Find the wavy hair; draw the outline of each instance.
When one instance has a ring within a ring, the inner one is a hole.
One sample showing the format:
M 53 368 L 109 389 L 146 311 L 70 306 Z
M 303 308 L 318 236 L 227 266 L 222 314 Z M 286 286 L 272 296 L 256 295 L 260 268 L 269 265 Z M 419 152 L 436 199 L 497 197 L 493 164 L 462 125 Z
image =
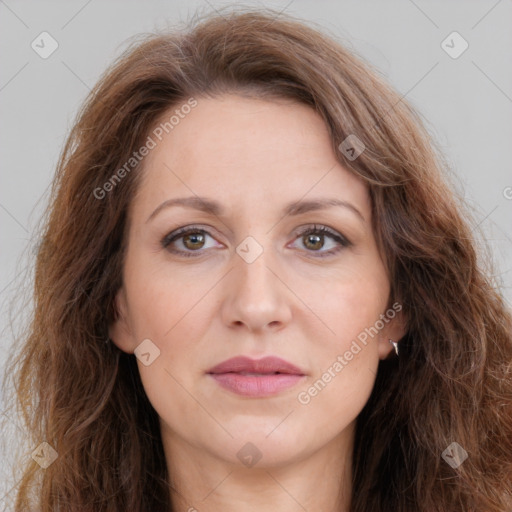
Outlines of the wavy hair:
M 127 208 L 137 191 L 143 160 L 100 200 L 96 193 L 143 143 L 161 115 L 190 98 L 215 97 L 229 92 L 256 98 L 286 98 L 311 106 L 324 120 L 340 163 L 367 182 L 372 203 L 374 232 L 390 276 L 391 299 L 401 302 L 407 321 L 407 333 L 400 342 L 400 357 L 380 362 L 373 392 L 357 420 L 354 454 L 351 512 L 504 512 L 512 507 L 512 319 L 489 272 L 483 269 L 464 206 L 447 182 L 447 166 L 417 112 L 349 48 L 311 24 L 270 10 L 235 10 L 224 15 L 210 14 L 184 29 L 142 35 L 106 71 L 86 99 L 61 153 L 42 225 L 42 239 L 34 266 L 33 313 L 7 372 L 15 381 L 17 410 L 34 447 L 46 440 L 59 455 L 45 470 L 26 455 L 19 463 L 23 474 L 16 488 L 15 511 L 78 511 L 140 512 L 171 511 L 170 481 L 163 453 L 157 414 L 145 395 L 134 356 L 124 353 L 108 341 L 108 326 L 116 316 L 114 297 L 120 287 L 128 221 Z M 347 159 L 337 147 L 350 135 L 356 135 L 366 147 L 358 159 Z M 441 453 L 456 441 L 469 456 L 457 469 L 444 461 Z

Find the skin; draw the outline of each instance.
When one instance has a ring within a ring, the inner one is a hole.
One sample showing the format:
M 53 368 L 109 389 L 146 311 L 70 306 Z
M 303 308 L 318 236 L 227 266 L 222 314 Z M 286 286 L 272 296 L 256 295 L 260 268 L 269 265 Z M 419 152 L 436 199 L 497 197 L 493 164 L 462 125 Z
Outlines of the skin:
M 307 405 L 299 402 L 297 394 L 310 388 L 349 348 L 359 333 L 372 326 L 389 307 L 390 283 L 371 228 L 371 206 L 367 186 L 338 162 L 323 119 L 309 107 L 290 101 L 251 99 L 231 94 L 213 98 L 198 98 L 198 104 L 144 159 L 143 180 L 129 210 L 128 244 L 123 272 L 123 285 L 115 299 L 119 317 L 110 327 L 111 340 L 124 352 L 131 353 L 147 338 L 161 351 L 148 367 L 136 359 L 145 391 L 160 418 L 163 445 L 173 487 L 180 491 L 171 495 L 176 511 L 319 511 L 348 510 L 355 421 L 371 394 L 379 361 L 394 350 L 388 339 L 399 340 L 404 333 L 404 323 L 400 314 L 382 328 Z M 266 398 L 243 397 L 219 386 L 206 372 L 215 365 L 239 354 L 257 359 L 273 354 L 301 367 L 306 376 L 297 386 Z M 210 197 L 221 203 L 225 210 L 221 216 L 177 205 L 165 208 L 148 221 L 151 214 L 164 200 L 190 196 Z M 342 199 L 358 210 L 337 206 L 293 216 L 281 213 L 288 202 L 328 197 Z M 341 246 L 328 235 L 313 240 L 296 232 L 311 225 L 326 226 L 350 240 L 351 246 Z M 200 240 L 184 236 L 163 249 L 160 241 L 172 231 L 191 224 L 207 231 Z M 261 245 L 263 252 L 249 264 L 235 250 L 250 235 Z M 262 457 L 252 468 L 245 465 L 236 455 L 250 441 Z M 171 248 L 194 254 L 189 258 L 170 252 Z M 322 258 L 318 255 L 337 247 L 340 251 Z

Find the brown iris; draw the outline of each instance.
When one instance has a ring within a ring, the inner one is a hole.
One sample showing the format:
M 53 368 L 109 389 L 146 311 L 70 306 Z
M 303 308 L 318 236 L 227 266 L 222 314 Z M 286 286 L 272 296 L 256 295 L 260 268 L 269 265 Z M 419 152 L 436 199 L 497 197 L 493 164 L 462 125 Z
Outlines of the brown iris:
M 189 249 L 200 249 L 204 243 L 204 234 L 202 233 L 190 233 L 183 236 L 183 245 Z M 190 246 L 189 244 L 190 241 Z
M 307 248 L 312 249 L 320 249 L 323 245 L 323 235 L 319 235 L 309 234 L 304 237 L 303 236 L 304 243 Z M 308 245 L 311 240 L 312 244 Z

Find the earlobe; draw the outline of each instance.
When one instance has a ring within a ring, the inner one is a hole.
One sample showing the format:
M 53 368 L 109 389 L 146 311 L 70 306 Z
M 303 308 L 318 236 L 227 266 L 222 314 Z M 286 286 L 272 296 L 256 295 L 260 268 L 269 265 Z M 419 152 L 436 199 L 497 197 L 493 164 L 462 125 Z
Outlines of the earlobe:
M 128 320 L 126 298 L 125 293 L 123 288 L 121 288 L 116 295 L 114 300 L 115 318 L 110 324 L 108 329 L 110 340 L 121 350 L 130 354 L 134 352 L 134 348 L 132 345 L 132 335 Z

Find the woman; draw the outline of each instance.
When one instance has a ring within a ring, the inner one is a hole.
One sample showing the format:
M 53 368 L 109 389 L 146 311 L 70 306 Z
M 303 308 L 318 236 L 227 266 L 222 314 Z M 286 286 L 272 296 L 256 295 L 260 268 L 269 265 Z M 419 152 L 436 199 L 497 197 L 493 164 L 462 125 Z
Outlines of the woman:
M 15 365 L 18 398 L 36 447 L 18 488 L 15 511 L 27 510 L 33 491 L 40 511 L 227 511 L 231 510 L 402 511 L 503 511 L 511 509 L 512 443 L 511 317 L 487 275 L 478 266 L 473 242 L 457 201 L 443 180 L 442 166 L 419 119 L 405 102 L 346 48 L 293 18 L 262 11 L 209 17 L 185 33 L 154 35 L 133 46 L 109 69 L 90 94 L 71 133 L 60 160 L 36 265 L 35 311 L 30 330 Z

